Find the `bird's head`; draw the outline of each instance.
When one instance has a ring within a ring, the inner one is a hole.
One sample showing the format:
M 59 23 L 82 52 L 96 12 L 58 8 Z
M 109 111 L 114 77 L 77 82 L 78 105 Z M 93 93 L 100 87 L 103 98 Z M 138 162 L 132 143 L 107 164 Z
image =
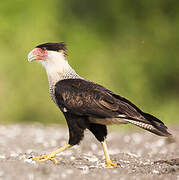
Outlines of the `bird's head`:
M 64 60 L 66 56 L 66 50 L 67 50 L 66 46 L 64 42 L 60 42 L 58 43 L 47 43 L 36 46 L 28 55 L 28 60 L 29 62 L 36 61 L 40 62 L 42 64 L 46 64 L 51 62 L 52 63 L 54 62 L 55 64 L 55 60 L 58 59 L 58 62 L 61 58 L 62 59 Z
M 69 77 L 70 78 L 76 77 L 75 71 L 70 67 L 66 58 L 66 50 L 67 50 L 66 46 L 64 42 L 60 42 L 58 43 L 47 43 L 36 46 L 28 55 L 28 60 L 29 62 L 36 61 L 43 65 L 44 69 L 45 68 L 50 82 Z

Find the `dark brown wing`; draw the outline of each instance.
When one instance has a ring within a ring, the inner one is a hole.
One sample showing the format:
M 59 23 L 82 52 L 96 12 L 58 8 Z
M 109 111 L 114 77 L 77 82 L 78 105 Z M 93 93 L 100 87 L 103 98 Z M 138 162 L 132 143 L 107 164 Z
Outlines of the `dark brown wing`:
M 94 117 L 103 118 L 112 118 L 121 116 L 122 117 L 128 117 L 139 118 L 144 119 L 138 111 L 133 107 L 129 104 L 119 99 L 118 99 L 111 94 L 110 91 L 103 87 L 99 85 L 86 80 L 78 79 L 67 79 L 69 80 L 64 80 L 60 81 L 56 84 L 55 93 L 57 100 L 56 100 L 59 107 L 64 107 L 70 112 L 77 115 Z
M 125 120 L 125 121 L 133 124 L 147 130 L 159 135 L 166 136 L 170 135 L 167 130 L 167 128 L 162 121 L 151 115 L 143 112 L 136 106 L 128 100 L 120 96 L 115 94 L 102 86 L 84 79 L 65 79 L 67 80 L 62 80 L 57 83 L 55 87 L 55 91 L 56 101 L 61 110 L 64 111 L 64 109 L 70 113 L 80 116 L 84 116 L 98 118 L 117 118 Z

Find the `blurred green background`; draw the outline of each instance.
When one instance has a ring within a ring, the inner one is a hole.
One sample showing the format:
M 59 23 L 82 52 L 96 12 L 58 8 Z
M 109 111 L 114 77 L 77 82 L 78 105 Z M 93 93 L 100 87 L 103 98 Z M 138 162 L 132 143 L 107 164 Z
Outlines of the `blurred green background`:
M 68 49 L 68 59 L 73 68 L 82 76 L 101 84 L 119 94 L 126 97 L 144 110 L 155 115 L 167 123 L 177 124 L 179 120 L 178 114 L 179 110 L 179 61 L 178 57 L 179 53 L 179 5 L 178 0 L 137 0 L 133 1 L 129 0 L 112 0 L 108 1 L 98 0 L 62 0 L 40 1 L 32 0 L 28 1 L 22 0 L 7 0 L 1 2 L 0 9 L 0 118 L 0 123 L 17 123 L 22 122 L 63 123 L 64 119 L 62 115 L 49 97 L 47 77 L 44 69 L 37 63 L 28 63 L 27 59 L 27 55 L 36 45 L 47 42 L 58 42 L 62 41 L 66 42 Z

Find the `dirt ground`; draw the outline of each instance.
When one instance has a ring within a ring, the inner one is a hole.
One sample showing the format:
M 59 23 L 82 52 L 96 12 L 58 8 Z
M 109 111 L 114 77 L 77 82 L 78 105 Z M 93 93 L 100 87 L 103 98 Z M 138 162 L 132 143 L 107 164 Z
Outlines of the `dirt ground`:
M 119 162 L 120 166 L 116 168 L 105 168 L 105 161 L 100 143 L 95 139 L 91 133 L 87 131 L 84 139 L 79 146 L 75 146 L 57 156 L 58 164 L 54 165 L 51 161 L 38 163 L 34 162 L 30 157 L 40 155 L 52 151 L 65 144 L 68 140 L 68 132 L 67 127 L 34 125 L 10 125 L 6 126 L 0 125 L 0 180 L 54 180 L 58 179 L 73 180 L 89 180 L 93 179 L 98 180 L 111 180 L 148 179 L 162 179 L 179 180 L 179 127 L 170 128 L 170 132 L 175 135 L 177 141 L 173 142 L 165 138 L 159 137 L 143 130 L 139 131 L 135 127 L 133 131 L 120 131 L 120 128 L 114 131 L 110 131 L 107 139 L 109 151 L 113 162 Z

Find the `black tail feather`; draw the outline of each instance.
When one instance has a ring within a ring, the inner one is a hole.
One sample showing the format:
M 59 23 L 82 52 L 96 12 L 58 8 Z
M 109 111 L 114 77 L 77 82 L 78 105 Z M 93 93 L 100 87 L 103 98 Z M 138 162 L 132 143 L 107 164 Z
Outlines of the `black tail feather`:
M 156 129 L 162 133 L 162 136 L 171 136 L 171 134 L 166 130 L 168 129 L 163 122 L 154 116 L 150 114 L 146 113 L 143 113 L 144 117 L 149 121 L 150 121 L 150 122 Z
M 146 121 L 138 119 L 129 119 L 127 120 L 128 122 L 137 126 L 151 132 L 160 136 L 164 136 L 168 137 L 172 135 L 166 130 L 168 129 L 161 120 L 160 120 L 152 115 L 151 115 L 147 113 L 144 113 L 142 114 L 145 119 L 146 119 Z

